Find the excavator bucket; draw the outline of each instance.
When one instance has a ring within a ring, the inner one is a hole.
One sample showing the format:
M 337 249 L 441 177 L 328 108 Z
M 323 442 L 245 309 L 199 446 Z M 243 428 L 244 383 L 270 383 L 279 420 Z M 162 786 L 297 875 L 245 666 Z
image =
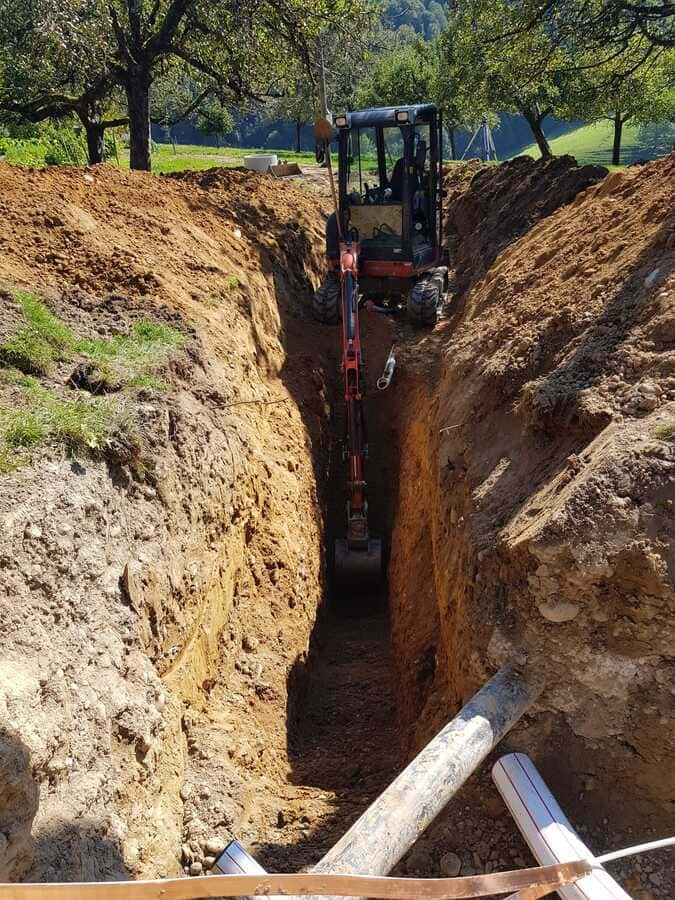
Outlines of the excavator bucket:
M 382 558 L 382 542 L 378 539 L 369 539 L 367 549 L 356 549 L 350 548 L 346 539 L 337 539 L 335 542 L 334 577 L 336 584 L 356 588 L 374 588 L 380 585 L 383 577 Z

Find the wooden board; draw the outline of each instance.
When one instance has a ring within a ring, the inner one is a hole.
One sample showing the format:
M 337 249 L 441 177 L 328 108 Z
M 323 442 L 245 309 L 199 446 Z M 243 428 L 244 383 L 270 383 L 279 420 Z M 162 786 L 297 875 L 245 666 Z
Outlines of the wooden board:
M 302 170 L 297 163 L 282 163 L 270 166 L 269 170 L 272 175 L 279 178 L 294 176 L 299 176 L 303 174 Z

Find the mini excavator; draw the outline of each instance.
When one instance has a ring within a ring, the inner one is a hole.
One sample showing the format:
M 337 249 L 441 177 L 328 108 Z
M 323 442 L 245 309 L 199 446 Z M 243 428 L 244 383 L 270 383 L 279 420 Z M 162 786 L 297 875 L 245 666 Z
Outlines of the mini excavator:
M 325 118 L 316 121 L 317 160 L 327 164 L 335 206 L 326 226 L 327 275 L 312 299 L 315 318 L 327 324 L 342 324 L 342 360 L 346 427 L 343 453 L 348 469 L 347 534 L 335 543 L 334 572 L 335 583 L 367 588 L 382 581 L 382 541 L 371 536 L 368 523 L 368 506 L 365 470 L 368 448 L 363 406 L 365 384 L 363 357 L 359 326 L 359 310 L 366 302 L 382 314 L 406 313 L 414 326 L 433 326 L 446 293 L 447 268 L 442 265 L 442 123 L 440 113 L 430 104 L 353 111 L 336 117 L 332 125 Z M 329 145 L 338 144 L 338 189 L 334 182 Z

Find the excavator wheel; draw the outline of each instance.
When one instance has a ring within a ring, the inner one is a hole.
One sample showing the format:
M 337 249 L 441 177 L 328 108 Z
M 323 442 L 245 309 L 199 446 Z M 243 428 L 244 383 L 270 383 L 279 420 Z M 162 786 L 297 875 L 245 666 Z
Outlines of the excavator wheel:
M 442 288 L 437 278 L 432 277 L 417 282 L 412 288 L 408 296 L 407 311 L 409 321 L 414 325 L 426 327 L 432 327 L 436 324 L 439 304 L 442 296 Z
M 314 294 L 312 304 L 314 318 L 318 321 L 327 324 L 337 324 L 340 318 L 341 304 L 341 297 L 339 276 L 336 271 L 331 270 L 326 275 L 322 283 Z

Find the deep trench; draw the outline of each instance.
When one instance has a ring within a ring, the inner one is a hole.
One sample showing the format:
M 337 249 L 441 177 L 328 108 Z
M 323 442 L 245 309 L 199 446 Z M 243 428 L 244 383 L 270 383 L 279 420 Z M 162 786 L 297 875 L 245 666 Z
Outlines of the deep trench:
M 260 861 L 275 871 L 297 871 L 318 861 L 399 772 L 404 763 L 404 748 L 400 740 L 396 676 L 390 626 L 389 589 L 386 572 L 398 485 L 397 425 L 390 411 L 394 390 L 378 392 L 374 384 L 383 368 L 394 330 L 389 324 L 363 322 L 364 349 L 367 365 L 367 390 L 364 403 L 369 442 L 367 468 L 370 534 L 382 540 L 384 564 L 381 585 L 362 589 L 337 585 L 332 575 L 334 541 L 346 532 L 347 470 L 342 455 L 344 424 L 338 328 L 326 338 L 330 347 L 323 357 L 331 404 L 329 477 L 326 485 L 319 486 L 324 509 L 325 592 L 310 639 L 307 660 L 300 679 L 290 678 L 287 711 L 287 749 L 292 768 L 291 783 L 303 789 L 319 788 L 335 797 L 320 821 L 312 821 L 310 839 L 259 852 Z

